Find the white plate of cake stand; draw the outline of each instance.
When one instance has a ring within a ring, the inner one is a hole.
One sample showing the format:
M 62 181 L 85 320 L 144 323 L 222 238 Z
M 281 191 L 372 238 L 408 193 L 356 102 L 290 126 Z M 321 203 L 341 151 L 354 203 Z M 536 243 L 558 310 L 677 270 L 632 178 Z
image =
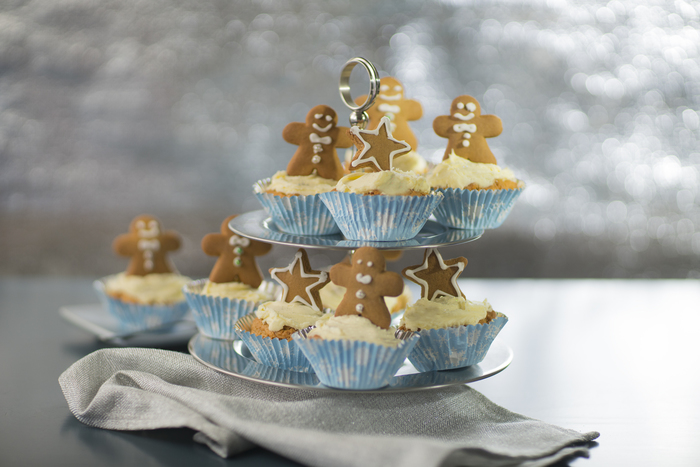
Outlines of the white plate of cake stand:
M 352 250 L 365 246 L 371 246 L 378 249 L 395 250 L 434 248 L 460 244 L 476 240 L 483 234 L 483 230 L 473 231 L 451 229 L 429 220 L 417 236 L 408 240 L 396 242 L 373 242 L 349 240 L 341 234 L 318 236 L 293 235 L 281 232 L 263 209 L 240 215 L 230 221 L 229 228 L 238 235 L 260 241 L 294 247 L 306 248 Z M 326 391 L 348 391 L 326 387 L 321 384 L 314 373 L 302 373 L 285 370 L 261 364 L 256 361 L 242 341 L 212 339 L 199 333 L 189 341 L 188 350 L 193 357 L 203 364 L 221 373 L 264 384 L 300 389 Z M 428 389 L 458 384 L 466 384 L 493 376 L 508 367 L 513 357 L 513 351 L 497 338 L 492 344 L 484 360 L 478 364 L 458 369 L 419 373 L 407 359 L 391 381 L 388 386 L 370 392 L 405 391 Z

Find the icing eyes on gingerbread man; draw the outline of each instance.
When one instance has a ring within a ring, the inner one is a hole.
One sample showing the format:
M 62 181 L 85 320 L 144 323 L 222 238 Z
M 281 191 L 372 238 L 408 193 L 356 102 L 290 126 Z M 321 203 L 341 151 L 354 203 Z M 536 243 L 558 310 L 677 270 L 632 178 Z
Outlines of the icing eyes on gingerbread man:
M 283 139 L 292 144 L 299 145 L 287 167 L 287 174 L 297 176 L 310 175 L 314 173 L 324 178 L 338 180 L 344 175 L 343 169 L 336 151 L 336 147 L 347 148 L 352 146 L 352 141 L 346 133 L 349 128 L 337 126 L 337 114 L 331 107 L 324 105 L 319 105 L 312 108 L 307 114 L 305 123 L 295 122 L 288 124 L 283 131 Z
M 263 279 L 262 274 L 256 262 L 255 257 L 267 254 L 271 250 L 272 245 L 265 243 L 251 240 L 237 235 L 229 229 L 228 224 L 237 215 L 233 215 L 226 218 L 220 226 L 220 233 L 210 233 L 203 238 L 201 244 L 202 249 L 207 255 L 219 257 L 211 271 L 209 281 L 216 283 L 241 282 L 255 288 L 259 287 Z
M 404 141 L 409 144 L 412 150 L 417 150 L 418 142 L 408 123 L 410 121 L 415 121 L 421 118 L 423 113 L 422 106 L 418 101 L 404 98 L 404 88 L 400 81 L 392 77 L 385 77 L 380 79 L 380 89 L 373 105 L 367 110 L 370 120 L 367 129 L 372 130 L 376 129 L 380 124 L 382 117 L 389 117 L 392 135 L 399 141 Z M 367 95 L 357 97 L 355 102 L 359 105 L 365 102 Z
M 388 296 L 398 296 L 403 292 L 404 284 L 400 275 L 386 270 L 385 258 L 379 250 L 369 247 L 363 247 L 355 251 L 350 261 L 344 261 L 333 266 L 330 271 L 330 276 L 333 283 L 346 288 L 346 292 L 335 312 L 335 316 L 352 315 L 359 315 L 368 319 L 374 324 L 384 329 L 388 329 L 391 322 L 391 316 L 383 297 Z
M 138 275 L 142 276 L 155 273 L 169 273 L 175 271 L 167 256 L 167 252 L 179 249 L 180 245 L 180 237 L 176 232 L 172 231 L 163 232 L 160 221 L 151 215 L 139 215 L 130 222 L 129 233 L 118 236 L 113 243 L 113 249 L 118 255 L 132 257 L 125 273 L 129 275 Z
M 496 159 L 491 151 L 485 138 L 494 137 L 500 135 L 502 131 L 502 120 L 494 115 L 481 115 L 481 109 L 477 100 L 470 96 L 464 95 L 455 99 L 452 103 L 449 116 L 438 116 L 433 123 L 433 129 L 437 135 L 448 139 L 448 144 L 442 160 L 446 160 L 453 151 L 458 156 L 474 162 L 496 164 Z

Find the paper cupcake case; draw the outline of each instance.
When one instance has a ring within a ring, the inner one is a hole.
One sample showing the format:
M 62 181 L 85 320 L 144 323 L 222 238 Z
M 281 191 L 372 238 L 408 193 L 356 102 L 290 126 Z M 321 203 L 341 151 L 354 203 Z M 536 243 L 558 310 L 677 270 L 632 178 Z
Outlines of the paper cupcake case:
M 460 368 L 478 364 L 485 358 L 492 343 L 495 338 L 506 323 L 508 319 L 505 315 L 498 313 L 496 318 L 489 323 L 440 329 L 424 330 L 419 331 L 421 338 L 408 356 L 409 360 L 419 372 L 424 372 Z
M 377 389 L 389 385 L 394 376 L 419 339 L 418 333 L 406 333 L 405 337 L 398 347 L 394 348 L 360 341 L 311 339 L 306 337 L 306 333 L 310 328 L 293 334 L 293 340 L 297 343 L 308 359 L 321 383 L 332 388 L 363 390 Z
M 258 182 L 254 187 L 255 195 L 280 230 L 286 233 L 297 235 L 310 235 L 315 236 L 335 234 L 341 232 L 325 204 L 321 200 L 320 195 L 303 195 L 282 196 L 266 193 L 266 189 L 269 184 L 269 178 Z
M 187 284 L 182 288 L 187 301 L 192 310 L 193 317 L 199 331 L 206 336 L 218 339 L 235 340 L 237 336 L 234 327 L 236 322 L 242 317 L 254 312 L 261 302 L 253 302 L 240 299 L 231 299 L 227 297 L 216 297 L 200 294 L 208 279 L 201 279 Z M 273 297 L 279 287 L 275 284 L 264 281 L 258 290 L 269 292 Z
M 239 319 L 235 326 L 236 333 L 245 344 L 255 359 L 261 364 L 284 369 L 296 372 L 313 372 L 311 365 L 295 341 L 288 341 L 285 339 L 263 337 L 250 333 L 250 327 L 253 321 L 256 317 L 253 313 Z
M 140 331 L 160 327 L 169 323 L 179 321 L 187 314 L 190 309 L 186 300 L 166 305 L 149 305 L 126 302 L 112 297 L 106 293 L 104 280 L 100 279 L 93 282 L 93 287 L 97 292 L 103 305 L 109 313 L 117 319 L 122 330 L 127 331 Z
M 455 229 L 493 229 L 499 227 L 507 217 L 515 202 L 525 188 L 494 190 L 471 190 L 447 188 L 436 188 L 436 190 L 444 195 L 444 199 L 435 209 L 433 213 L 438 223 Z
M 442 199 L 442 194 L 438 193 L 422 196 L 400 196 L 368 195 L 340 192 L 328 192 L 319 195 L 328 208 L 344 236 L 352 240 L 383 241 L 398 241 L 411 239 L 417 235 Z

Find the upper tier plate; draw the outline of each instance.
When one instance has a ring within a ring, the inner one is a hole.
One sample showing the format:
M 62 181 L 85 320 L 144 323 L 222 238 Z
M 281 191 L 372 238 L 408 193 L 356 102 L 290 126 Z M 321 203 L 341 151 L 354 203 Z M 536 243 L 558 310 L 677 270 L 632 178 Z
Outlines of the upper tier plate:
M 417 236 L 409 240 L 388 242 L 348 240 L 341 234 L 337 234 L 321 236 L 295 235 L 282 232 L 263 209 L 242 214 L 230 221 L 229 228 L 238 235 L 265 242 L 305 248 L 336 249 L 348 250 L 368 246 L 380 249 L 404 249 L 433 248 L 464 243 L 476 240 L 483 234 L 483 230 L 463 230 L 451 229 L 429 219 Z

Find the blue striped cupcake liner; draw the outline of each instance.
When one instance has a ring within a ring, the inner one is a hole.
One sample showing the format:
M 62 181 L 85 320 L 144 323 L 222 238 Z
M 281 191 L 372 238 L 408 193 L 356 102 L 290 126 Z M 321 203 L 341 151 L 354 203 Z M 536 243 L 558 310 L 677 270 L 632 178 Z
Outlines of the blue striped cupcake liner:
M 327 192 L 319 195 L 328 208 L 343 234 L 347 238 L 353 240 L 378 241 L 398 241 L 411 239 L 418 234 L 442 199 L 442 194 L 436 192 L 425 196 L 399 196 L 369 195 L 341 192 Z
M 167 324 L 176 322 L 184 318 L 190 309 L 186 299 L 172 304 L 160 305 L 149 305 L 126 302 L 108 295 L 105 289 L 105 278 L 94 281 L 93 286 L 100 298 L 102 304 L 109 313 L 116 318 L 122 331 L 139 331 L 162 327 Z
M 249 314 L 239 319 L 235 325 L 235 330 L 239 337 L 248 348 L 255 360 L 264 365 L 280 368 L 296 372 L 313 372 L 311 365 L 295 341 L 288 341 L 284 339 L 272 338 L 259 336 L 251 333 L 250 328 L 253 321 L 256 317 L 255 314 Z
M 254 186 L 255 195 L 280 230 L 288 234 L 319 236 L 339 233 L 340 229 L 326 206 L 318 195 L 309 195 L 305 196 L 299 195 L 282 196 L 266 193 L 265 190 L 270 182 L 270 178 L 257 182 Z
M 465 326 L 460 326 L 443 329 L 422 330 L 418 332 L 421 339 L 408 356 L 409 360 L 419 372 L 424 372 L 460 368 L 480 363 L 486 356 L 493 341 L 508 320 L 505 315 L 497 312 L 497 317 L 489 323 Z
M 525 188 L 494 190 L 471 190 L 448 188 L 435 188 L 436 191 L 443 193 L 444 199 L 433 213 L 438 223 L 452 228 L 468 230 L 494 229 L 498 227 L 504 222 L 515 202 Z
M 254 312 L 261 302 L 252 302 L 240 299 L 231 299 L 227 297 L 216 297 L 200 294 L 207 282 L 207 279 L 201 279 L 187 284 L 182 288 L 187 301 L 192 310 L 194 320 L 200 332 L 210 338 L 232 340 L 238 338 L 234 328 L 236 322 L 242 317 Z M 265 291 L 274 296 L 279 286 L 264 281 L 259 290 Z
M 338 340 L 326 340 L 306 337 L 306 333 L 314 327 L 311 327 L 296 333 L 292 336 L 308 359 L 322 384 L 333 388 L 363 390 L 377 389 L 389 385 L 397 372 L 419 339 L 416 333 L 398 331 L 396 335 L 404 340 L 395 348 L 360 341 Z

